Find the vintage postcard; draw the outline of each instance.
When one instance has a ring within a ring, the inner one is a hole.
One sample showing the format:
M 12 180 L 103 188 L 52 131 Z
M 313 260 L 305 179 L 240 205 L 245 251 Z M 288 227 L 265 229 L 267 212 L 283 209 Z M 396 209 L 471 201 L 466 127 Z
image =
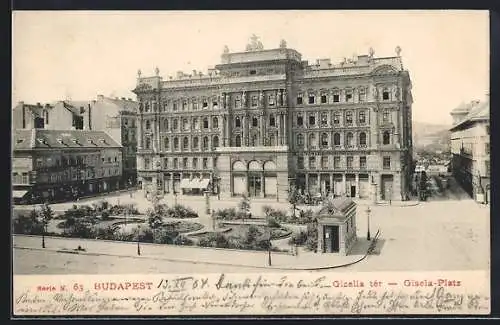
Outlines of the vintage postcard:
M 482 315 L 490 313 L 490 201 L 489 12 L 483 11 L 13 11 L 12 194 L 13 316 L 197 316 L 308 315 L 312 316 L 433 314 L 438 315 Z

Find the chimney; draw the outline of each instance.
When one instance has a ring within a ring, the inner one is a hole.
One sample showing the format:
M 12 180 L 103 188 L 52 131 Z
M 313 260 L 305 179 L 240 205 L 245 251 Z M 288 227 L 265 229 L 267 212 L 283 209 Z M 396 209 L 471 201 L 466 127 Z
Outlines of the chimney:
M 121 100 L 126 100 L 126 98 L 125 97 L 121 97 Z
M 99 100 L 104 100 L 104 95 L 98 95 L 97 98 Z
M 132 101 L 132 99 L 131 98 L 127 98 L 128 101 Z
M 176 76 L 179 80 L 180 79 L 183 77 L 184 73 L 181 71 L 177 71 Z
M 39 102 L 37 102 L 36 105 L 37 107 L 41 107 L 41 103 Z
M 193 77 L 194 76 L 198 75 L 197 74 L 197 71 L 196 70 L 192 70 Z

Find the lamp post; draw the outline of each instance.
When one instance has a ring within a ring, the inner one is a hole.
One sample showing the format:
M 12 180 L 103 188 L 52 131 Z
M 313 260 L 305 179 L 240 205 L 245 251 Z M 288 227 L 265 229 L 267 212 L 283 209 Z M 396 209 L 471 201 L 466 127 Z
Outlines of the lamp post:
M 370 216 L 371 210 L 369 206 L 368 206 L 366 210 L 367 216 L 367 227 L 368 225 L 367 234 L 367 239 L 368 241 L 371 240 L 370 231 Z
M 140 244 L 140 232 L 141 228 L 140 223 L 137 228 L 137 255 L 139 256 L 141 255 Z
M 271 253 L 271 228 L 269 222 L 269 214 L 266 219 L 267 223 L 268 233 L 269 231 L 268 242 L 268 266 L 272 266 Z

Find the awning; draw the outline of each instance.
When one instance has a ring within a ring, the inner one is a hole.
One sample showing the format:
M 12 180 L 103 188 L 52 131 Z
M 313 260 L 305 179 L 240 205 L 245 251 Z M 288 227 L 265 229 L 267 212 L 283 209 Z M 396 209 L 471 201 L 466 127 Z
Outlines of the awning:
M 208 179 L 193 179 L 191 182 L 191 188 L 201 189 L 205 189 L 208 187 L 210 180 Z
M 187 188 L 192 188 L 191 183 L 192 182 L 188 179 L 182 179 L 180 183 L 180 188 L 189 189 Z
M 13 198 L 21 198 L 25 196 L 28 191 L 26 190 L 14 190 L 13 193 Z
M 199 181 L 199 188 L 204 189 L 206 189 L 208 186 L 210 182 L 210 179 L 203 179 Z

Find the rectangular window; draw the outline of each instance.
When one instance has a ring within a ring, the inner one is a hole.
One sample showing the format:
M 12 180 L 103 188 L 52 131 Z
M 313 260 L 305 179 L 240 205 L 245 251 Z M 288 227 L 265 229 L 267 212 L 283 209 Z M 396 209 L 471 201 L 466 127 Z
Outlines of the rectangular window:
M 340 95 L 338 94 L 334 94 L 333 97 L 333 102 L 339 102 L 340 100 Z
M 383 157 L 383 169 L 390 169 L 391 167 L 391 161 L 390 157 Z
M 385 111 L 384 113 L 383 111 L 383 122 L 388 122 L 389 120 L 389 112 Z
M 325 95 L 321 95 L 321 103 L 323 104 L 327 103 L 327 96 Z
M 315 96 L 313 95 L 309 95 L 308 99 L 308 103 L 311 104 L 315 104 Z
M 297 126 L 303 126 L 304 122 L 303 120 L 303 116 L 302 115 L 298 115 L 297 118 Z
M 387 91 L 383 91 L 383 100 L 389 100 L 389 92 Z
M 195 169 L 199 168 L 198 167 L 198 158 L 193 158 L 192 167 Z
M 183 168 L 186 169 L 188 168 L 188 158 L 183 158 Z
M 269 125 L 273 127 L 277 126 L 276 125 L 276 120 L 274 116 L 272 114 L 269 118 Z
M 178 158 L 174 158 L 173 161 L 173 165 L 176 170 L 178 167 Z
M 214 100 L 212 104 L 212 108 L 215 109 L 219 108 L 218 107 L 218 102 Z
M 361 156 L 359 159 L 360 163 L 360 169 L 366 169 L 366 158 L 365 156 Z
M 340 113 L 336 112 L 334 113 L 334 117 L 333 119 L 334 125 L 339 125 L 340 123 Z
M 364 111 L 360 111 L 359 114 L 359 123 L 362 124 L 366 123 L 366 112 Z
M 339 169 L 340 167 L 340 157 L 334 157 L 334 167 L 335 169 Z
M 183 101 L 182 108 L 182 110 L 187 110 L 188 103 L 186 102 L 188 101 Z
M 203 104 L 202 105 L 203 109 L 207 109 L 208 107 L 208 101 L 207 100 L 203 100 Z
M 29 183 L 28 174 L 29 173 L 23 172 L 22 175 L 22 184 L 27 184 Z
M 314 126 L 315 124 L 315 115 L 311 115 L 313 114 L 309 115 L 309 126 Z
M 310 156 L 309 159 L 309 169 L 315 169 L 316 167 L 316 157 L 314 156 Z
M 257 95 L 252 95 L 251 98 L 251 106 L 253 107 L 257 107 L 258 105 L 258 99 Z
M 298 156 L 297 159 L 297 168 L 300 169 L 304 169 L 304 157 L 302 156 Z
M 175 102 L 173 102 L 173 111 L 177 111 L 177 103 Z
M 193 101 L 192 106 L 193 110 L 198 110 L 198 102 L 197 101 Z
M 346 102 L 351 102 L 353 101 L 353 97 L 352 90 L 351 91 L 347 91 L 346 94 Z
M 240 96 L 236 96 L 235 101 L 235 106 L 236 108 L 240 108 L 241 106 L 241 98 Z
M 208 158 L 203 158 L 202 164 L 202 168 L 205 169 L 209 168 L 208 167 Z
M 268 96 L 268 105 L 270 106 L 274 106 L 275 104 L 275 96 L 276 95 L 272 94 Z
M 486 160 L 485 163 L 485 171 L 487 177 L 490 173 L 490 164 L 489 160 Z
M 302 94 L 298 94 L 297 97 L 297 105 L 302 105 L 303 103 L 303 99 Z
M 347 159 L 347 169 L 352 169 L 353 167 L 353 158 L 352 156 L 348 156 Z
M 321 113 L 321 126 L 324 127 L 328 126 L 328 114 L 326 113 Z
M 488 155 L 490 154 L 490 145 L 489 143 L 485 143 L 485 154 Z
M 321 159 L 321 165 L 322 169 L 327 169 L 328 167 L 328 157 L 326 156 L 322 156 Z
M 366 90 L 365 88 L 361 88 L 360 90 L 359 88 L 359 102 L 364 102 L 366 99 Z
M 165 169 L 169 168 L 168 159 L 169 158 L 164 158 L 164 167 Z

